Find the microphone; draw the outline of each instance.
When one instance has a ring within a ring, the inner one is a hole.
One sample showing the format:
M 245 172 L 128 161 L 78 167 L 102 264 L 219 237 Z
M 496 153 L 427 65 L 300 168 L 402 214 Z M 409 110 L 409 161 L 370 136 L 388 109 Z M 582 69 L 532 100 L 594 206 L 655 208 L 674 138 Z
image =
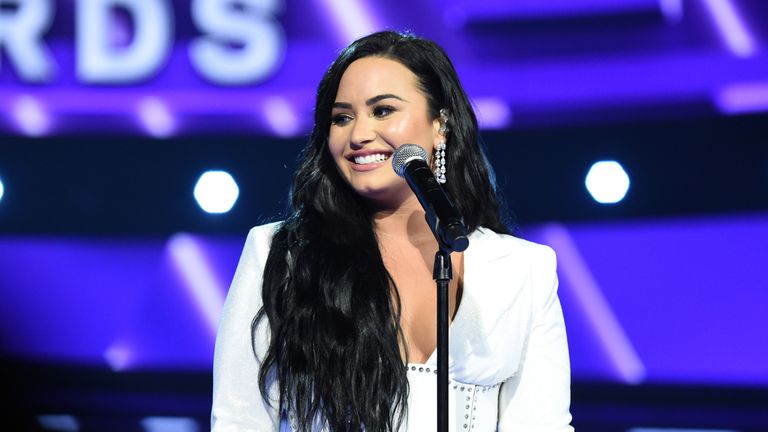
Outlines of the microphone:
M 393 167 L 395 172 L 406 180 L 426 212 L 426 220 L 433 233 L 443 248 L 458 252 L 464 251 L 469 245 L 466 229 L 462 217 L 453 205 L 445 192 L 435 178 L 427 162 L 427 153 L 419 146 L 412 144 L 404 144 L 397 149 L 392 158 Z

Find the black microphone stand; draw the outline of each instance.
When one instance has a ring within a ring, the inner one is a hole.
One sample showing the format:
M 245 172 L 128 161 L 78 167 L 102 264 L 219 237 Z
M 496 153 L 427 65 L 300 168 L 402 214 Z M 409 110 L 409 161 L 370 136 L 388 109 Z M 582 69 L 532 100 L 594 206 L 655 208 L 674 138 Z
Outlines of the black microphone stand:
M 461 252 L 468 248 L 469 242 L 463 220 L 438 182 L 428 164 L 426 152 L 415 144 L 403 144 L 393 155 L 393 168 L 398 175 L 404 177 L 425 210 L 425 218 L 439 245 L 439 249 L 435 256 L 433 275 L 437 288 L 437 428 L 438 432 L 448 432 L 448 354 L 449 350 L 448 301 L 449 284 L 452 278 L 452 265 L 450 255 L 452 251 Z
M 449 284 L 452 278 L 452 265 L 450 255 L 450 249 L 445 247 L 440 240 L 440 250 L 436 252 L 433 270 L 433 275 L 437 288 L 437 422 L 437 432 L 448 432 L 448 360 L 449 340 L 448 311 Z
M 428 213 L 427 218 L 428 223 L 432 227 L 440 249 L 436 252 L 433 270 L 433 278 L 436 282 L 437 292 L 437 403 L 437 432 L 448 432 L 449 422 L 448 396 L 449 340 L 449 285 L 452 278 L 452 263 L 450 255 L 452 251 L 460 252 L 465 250 L 469 244 L 463 222 L 451 221 L 441 228 L 437 223 L 430 224 L 430 218 Z

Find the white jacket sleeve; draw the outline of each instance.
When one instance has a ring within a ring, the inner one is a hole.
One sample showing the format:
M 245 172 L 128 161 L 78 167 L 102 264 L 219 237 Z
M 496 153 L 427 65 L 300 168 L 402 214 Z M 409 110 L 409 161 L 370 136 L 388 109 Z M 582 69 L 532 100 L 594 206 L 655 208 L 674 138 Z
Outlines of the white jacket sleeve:
M 523 431 L 530 432 L 571 432 L 570 397 L 570 364 L 563 316 L 557 293 L 556 256 L 551 248 L 538 246 L 536 250 L 538 256 L 534 259 L 530 283 L 533 299 L 530 330 L 521 359 L 520 369 L 517 374 L 502 384 L 499 396 L 499 432 Z
M 258 359 L 254 356 L 251 340 L 251 322 L 262 305 L 262 276 L 275 224 L 253 228 L 249 233 L 222 311 L 216 341 L 213 374 L 213 397 L 211 419 L 212 432 L 249 431 L 278 431 L 279 419 L 276 384 L 270 389 L 271 407 L 264 399 L 258 385 L 258 373 L 268 345 L 269 335 L 266 321 L 260 325 L 255 335 L 255 348 Z

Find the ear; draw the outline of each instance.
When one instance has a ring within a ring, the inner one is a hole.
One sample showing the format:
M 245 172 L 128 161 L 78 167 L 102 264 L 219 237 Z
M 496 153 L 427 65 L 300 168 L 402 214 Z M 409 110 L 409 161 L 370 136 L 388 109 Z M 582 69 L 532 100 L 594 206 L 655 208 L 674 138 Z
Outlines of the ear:
M 433 129 L 433 148 L 435 148 L 440 141 L 445 141 L 446 137 L 443 131 L 442 125 L 440 117 L 435 118 L 432 123 Z
M 446 142 L 448 138 L 449 126 L 448 110 L 445 108 L 439 110 L 439 116 L 433 120 L 433 124 L 435 139 L 432 145 L 436 147 L 439 142 Z

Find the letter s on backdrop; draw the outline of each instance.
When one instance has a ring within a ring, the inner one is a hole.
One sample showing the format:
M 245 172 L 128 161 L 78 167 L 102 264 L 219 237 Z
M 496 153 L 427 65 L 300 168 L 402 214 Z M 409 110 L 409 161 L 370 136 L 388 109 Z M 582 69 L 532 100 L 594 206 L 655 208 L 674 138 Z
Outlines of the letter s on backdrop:
M 274 17 L 282 5 L 281 0 L 192 0 L 192 18 L 195 24 L 204 34 L 191 42 L 189 50 L 192 63 L 202 76 L 216 84 L 233 86 L 253 83 L 267 78 L 278 66 L 282 61 L 285 47 L 285 36 L 282 26 Z

